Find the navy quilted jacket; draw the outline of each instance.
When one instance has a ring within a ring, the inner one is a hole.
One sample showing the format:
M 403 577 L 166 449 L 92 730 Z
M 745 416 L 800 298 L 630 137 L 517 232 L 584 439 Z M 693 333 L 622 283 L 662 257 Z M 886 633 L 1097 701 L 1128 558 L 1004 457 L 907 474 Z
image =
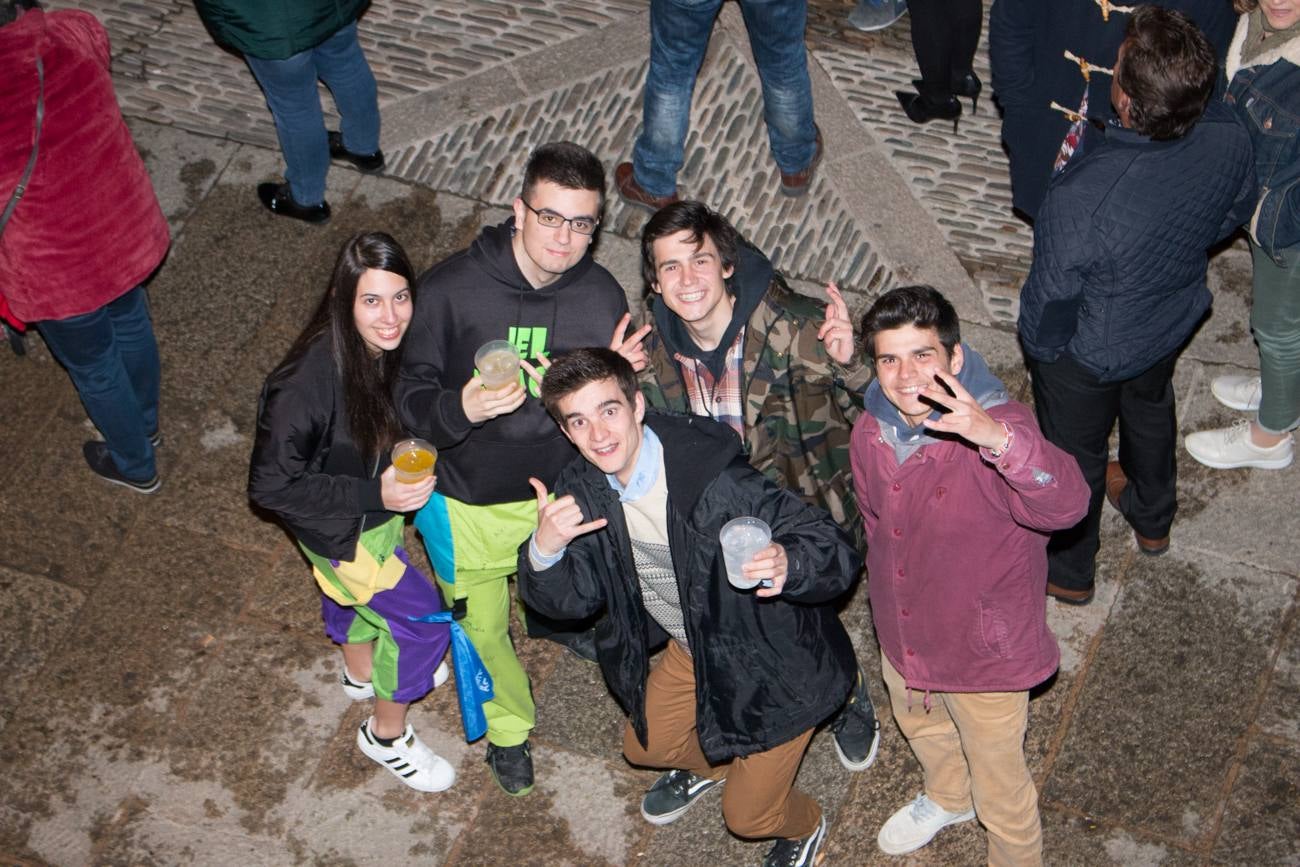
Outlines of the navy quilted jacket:
M 1103 135 L 1090 128 L 1082 148 L 1052 182 L 1036 222 L 1033 263 L 1021 296 L 1019 332 L 1026 355 L 1049 363 L 1066 354 L 1106 382 L 1135 377 L 1177 349 L 1189 337 L 1212 301 L 1206 282 L 1207 249 L 1250 218 L 1257 194 L 1250 137 L 1229 108 L 1216 100 L 1192 130 L 1180 139 L 1160 142 L 1116 125 L 1107 126 Z

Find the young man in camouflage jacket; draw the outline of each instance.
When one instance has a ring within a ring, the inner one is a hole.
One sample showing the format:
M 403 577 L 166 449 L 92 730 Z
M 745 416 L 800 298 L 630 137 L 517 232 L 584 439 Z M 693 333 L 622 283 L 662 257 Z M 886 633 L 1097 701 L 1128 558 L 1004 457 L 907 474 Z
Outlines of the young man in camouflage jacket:
M 652 294 L 647 303 L 652 331 L 644 343 L 650 362 L 640 375 L 642 391 L 650 407 L 714 418 L 731 426 L 740 437 L 751 465 L 814 505 L 822 507 L 854 535 L 862 527 L 854 499 L 849 458 L 850 431 L 871 371 L 854 350 L 853 330 L 846 303 L 833 283 L 827 286 L 827 305 L 792 291 L 762 253 L 742 239 L 726 219 L 697 201 L 680 201 L 660 209 L 647 224 L 642 234 L 642 272 Z M 874 760 L 879 730 L 861 673 L 844 711 L 832 725 L 841 762 L 850 770 L 865 770 Z

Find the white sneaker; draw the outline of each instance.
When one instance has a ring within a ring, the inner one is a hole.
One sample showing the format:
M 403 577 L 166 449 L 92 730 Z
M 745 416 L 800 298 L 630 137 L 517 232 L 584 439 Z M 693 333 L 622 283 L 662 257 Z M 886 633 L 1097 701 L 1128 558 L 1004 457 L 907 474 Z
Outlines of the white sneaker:
M 366 700 L 374 697 L 373 683 L 369 681 L 359 681 L 350 675 L 345 665 L 342 670 L 341 681 L 342 688 L 348 698 L 354 701 Z M 433 676 L 433 684 L 435 689 L 441 686 L 448 680 L 450 673 L 447 663 L 444 659 L 436 669 Z
M 1291 435 L 1275 446 L 1264 448 L 1254 445 L 1250 438 L 1251 424 L 1250 419 L 1238 419 L 1231 427 L 1192 433 L 1185 437 L 1184 446 L 1194 459 L 1207 466 L 1218 469 L 1250 467 L 1265 469 L 1282 469 L 1290 465 L 1293 459 L 1293 439 Z
M 892 855 L 899 855 L 911 852 L 928 844 L 938 832 L 949 825 L 967 821 L 976 817 L 973 808 L 963 812 L 949 812 L 939 806 L 922 793 L 914 801 L 895 812 L 882 827 L 878 836 L 878 846 L 882 852 Z
M 409 722 L 400 738 L 395 739 L 391 747 L 380 744 L 370 730 L 373 716 L 360 726 L 357 735 L 357 745 L 364 754 L 387 769 L 406 785 L 420 792 L 436 792 L 448 789 L 455 782 L 455 771 L 450 764 L 427 747 L 415 734 Z
M 1256 376 L 1224 375 L 1215 378 L 1211 383 L 1211 391 L 1215 398 L 1226 407 L 1240 411 L 1256 412 L 1259 408 L 1261 399 L 1261 378 Z

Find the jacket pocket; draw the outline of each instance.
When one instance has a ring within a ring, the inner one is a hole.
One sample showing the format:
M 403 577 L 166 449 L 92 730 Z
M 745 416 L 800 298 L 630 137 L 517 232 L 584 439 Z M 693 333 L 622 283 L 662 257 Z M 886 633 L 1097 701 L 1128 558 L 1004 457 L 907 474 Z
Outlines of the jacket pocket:
M 1290 169 L 1295 157 L 1296 140 L 1300 133 L 1300 117 L 1280 106 L 1257 90 L 1252 89 L 1245 96 L 1243 108 L 1248 119 L 1255 157 L 1257 177 L 1261 186 L 1268 187 L 1277 185 L 1282 173 Z
M 1010 656 L 1010 647 L 1009 634 L 1006 619 L 1000 607 L 990 600 L 982 597 L 979 601 L 979 633 L 986 650 L 991 654 L 1004 659 Z

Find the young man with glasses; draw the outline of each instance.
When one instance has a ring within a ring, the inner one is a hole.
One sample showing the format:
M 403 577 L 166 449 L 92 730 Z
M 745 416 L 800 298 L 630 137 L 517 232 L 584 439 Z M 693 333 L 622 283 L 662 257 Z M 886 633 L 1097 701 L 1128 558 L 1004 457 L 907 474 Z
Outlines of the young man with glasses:
M 590 152 L 570 142 L 539 146 L 527 163 L 521 195 L 513 202 L 514 215 L 500 225 L 485 227 L 471 246 L 436 265 L 418 279 L 416 308 L 406 339 L 396 402 L 404 425 L 439 448 L 439 489 L 415 518 L 444 594 L 455 609 L 493 680 L 495 698 L 484 706 L 488 727 L 487 761 L 498 784 L 510 795 L 526 795 L 534 786 L 528 738 L 535 719 L 528 678 L 518 660 L 510 637 L 508 576 L 515 571 L 517 549 L 536 527 L 536 504 L 527 480 L 533 476 L 550 484 L 576 453 L 538 400 L 538 384 L 521 372 L 518 382 L 502 389 L 486 390 L 475 368 L 475 352 L 489 340 L 509 340 L 524 360 L 535 364 L 554 353 L 583 346 L 609 343 L 641 367 L 640 334 L 623 341 L 628 309 L 624 290 L 590 255 L 591 241 L 600 220 L 605 181 L 603 166 Z

